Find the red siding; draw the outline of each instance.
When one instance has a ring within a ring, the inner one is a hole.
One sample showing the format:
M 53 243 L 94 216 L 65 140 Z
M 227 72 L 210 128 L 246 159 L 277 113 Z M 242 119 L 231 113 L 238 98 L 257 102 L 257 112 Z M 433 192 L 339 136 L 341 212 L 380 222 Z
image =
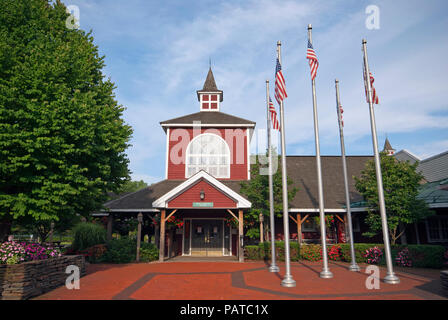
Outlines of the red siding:
M 204 181 L 199 182 L 169 202 L 168 205 L 169 208 L 192 208 L 194 202 L 213 202 L 213 208 L 236 208 L 236 202 L 224 194 L 208 183 Z M 203 190 L 205 194 L 205 199 L 202 201 L 200 199 L 200 191 Z
M 227 143 L 230 149 L 231 155 L 230 179 L 226 180 L 247 180 L 248 176 L 247 151 L 248 153 L 247 138 L 247 129 L 233 128 L 210 129 L 210 128 L 195 129 L 193 133 L 193 128 L 171 128 L 170 130 L 168 158 L 168 179 L 185 179 L 185 155 L 188 144 L 196 136 L 203 133 L 215 133 L 222 137 Z

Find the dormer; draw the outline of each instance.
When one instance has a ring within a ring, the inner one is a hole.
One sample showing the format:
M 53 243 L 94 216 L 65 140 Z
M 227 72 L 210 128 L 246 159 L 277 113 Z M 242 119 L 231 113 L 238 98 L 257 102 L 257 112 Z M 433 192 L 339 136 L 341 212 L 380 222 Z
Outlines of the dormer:
M 200 103 L 200 111 L 220 111 L 220 104 L 223 100 L 223 91 L 217 89 L 216 82 L 215 82 L 212 70 L 210 68 L 202 90 L 197 91 L 198 100 Z

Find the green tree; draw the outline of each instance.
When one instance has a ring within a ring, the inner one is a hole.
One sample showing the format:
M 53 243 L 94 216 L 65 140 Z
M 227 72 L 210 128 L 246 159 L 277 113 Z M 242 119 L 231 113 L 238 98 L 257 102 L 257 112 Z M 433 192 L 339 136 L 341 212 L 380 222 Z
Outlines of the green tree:
M 118 104 L 113 93 L 114 84 L 103 76 L 104 58 L 100 56 L 90 33 L 66 27 L 67 14 L 66 8 L 60 1 L 34 0 L 21 1 L 11 0 L 0 0 L 0 210 L 0 240 L 4 237 L 12 220 L 17 221 L 31 217 L 36 221 L 58 220 L 64 215 L 79 214 L 85 216 L 97 209 L 107 200 L 107 191 L 116 192 L 129 177 L 128 160 L 125 153 L 132 131 L 122 118 L 124 107 Z
M 258 238 L 260 234 L 259 221 L 259 214 L 262 213 L 264 217 L 264 224 L 265 228 L 264 232 L 266 235 L 269 225 L 269 216 L 270 212 L 269 197 L 269 176 L 264 174 L 260 174 L 260 170 L 264 167 L 267 171 L 267 165 L 261 164 L 257 156 L 256 163 L 251 165 L 251 178 L 249 181 L 241 183 L 241 193 L 245 195 L 252 204 L 251 208 L 244 217 L 245 235 L 251 238 Z M 283 208 L 282 195 L 282 176 L 281 159 L 274 150 L 273 153 L 273 158 L 277 156 L 278 162 L 278 168 L 273 175 L 274 212 L 277 217 L 282 217 Z M 288 187 L 288 201 L 292 201 L 298 190 L 296 187 Z M 293 182 L 288 176 L 287 181 L 288 186 L 291 186 Z M 265 159 L 268 158 L 266 154 Z
M 385 202 L 389 232 L 392 245 L 404 234 L 406 225 L 416 222 L 431 214 L 431 212 L 424 201 L 417 198 L 420 183 L 424 177 L 416 170 L 418 163 L 412 164 L 408 162 L 401 162 L 390 156 L 382 152 L 380 156 Z M 354 177 L 356 188 L 367 202 L 369 209 L 366 221 L 369 227 L 369 231 L 364 234 L 368 236 L 373 236 L 381 232 L 382 228 L 378 204 L 378 198 L 376 174 L 374 159 L 367 162 L 365 168 L 361 173 L 361 177 Z
M 142 180 L 138 181 L 134 181 L 131 180 L 127 181 L 122 185 L 118 191 L 118 194 L 121 194 L 134 192 L 142 189 L 147 187 L 148 185 L 147 183 Z

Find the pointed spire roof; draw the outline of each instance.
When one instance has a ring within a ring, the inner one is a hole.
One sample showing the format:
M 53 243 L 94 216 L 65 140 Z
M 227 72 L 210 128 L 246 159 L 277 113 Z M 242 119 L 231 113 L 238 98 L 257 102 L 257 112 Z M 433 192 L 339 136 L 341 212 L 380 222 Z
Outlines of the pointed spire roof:
M 386 138 L 383 150 L 385 151 L 390 150 L 394 150 L 391 145 L 387 137 Z
M 203 93 L 218 93 L 220 97 L 219 99 L 221 103 L 223 100 L 223 91 L 218 89 L 216 84 L 212 70 L 210 65 L 209 70 L 206 79 L 204 83 L 203 89 L 197 91 L 198 100 L 200 100 L 200 94 Z
M 213 73 L 211 68 L 210 66 L 204 85 L 202 91 L 219 91 L 216 84 Z

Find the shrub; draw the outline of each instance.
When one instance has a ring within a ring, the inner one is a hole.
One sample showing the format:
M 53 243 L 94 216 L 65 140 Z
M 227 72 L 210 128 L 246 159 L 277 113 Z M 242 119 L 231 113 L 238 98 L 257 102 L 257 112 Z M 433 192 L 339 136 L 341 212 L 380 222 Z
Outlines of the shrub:
M 263 258 L 263 250 L 260 250 L 260 247 L 256 245 L 249 245 L 245 246 L 245 257 L 250 260 L 258 260 Z M 260 252 L 262 255 L 262 256 L 261 257 Z
M 141 243 L 140 254 L 140 261 L 144 262 L 148 262 L 158 260 L 159 256 L 159 252 L 157 246 L 151 243 L 142 242 L 144 243 Z
M 301 256 L 300 254 L 301 259 L 309 261 L 318 261 L 322 260 L 322 250 L 321 245 L 312 244 L 308 244 L 306 245 L 302 245 L 301 250 Z
M 356 260 L 358 263 L 365 262 L 365 259 L 364 255 L 366 251 L 372 247 L 377 247 L 382 250 L 383 250 L 384 246 L 381 244 L 356 243 L 354 244 L 355 252 L 355 256 Z M 341 243 L 343 244 L 338 244 L 341 249 L 340 251 L 341 261 L 350 262 L 351 262 L 350 244 L 348 243 Z
M 443 255 L 445 251 L 445 247 L 438 245 L 400 245 L 392 247 L 392 258 L 396 257 L 399 251 L 406 247 L 409 251 L 409 257 L 412 261 L 413 267 L 428 268 L 443 268 Z
M 245 257 L 250 260 L 261 260 L 270 261 L 271 257 L 271 242 L 264 242 L 257 245 L 249 245 L 245 246 Z M 284 261 L 285 257 L 284 241 L 275 241 L 276 259 L 278 261 Z M 290 242 L 290 261 L 298 261 L 300 254 L 300 248 L 297 242 Z
M 88 262 L 93 263 L 97 262 L 102 261 L 102 257 L 107 250 L 107 249 L 105 244 L 99 244 L 79 251 L 71 249 L 67 250 L 65 254 L 68 255 L 83 255 Z
M 123 238 L 121 239 L 113 239 L 107 243 L 107 250 L 103 256 L 101 260 L 104 262 L 115 263 L 129 263 L 135 261 L 136 253 L 136 241 L 128 238 Z
M 101 225 L 92 223 L 80 223 L 75 226 L 73 230 L 74 234 L 74 239 L 72 244 L 72 248 L 76 251 L 80 251 L 88 248 L 98 244 L 105 244 L 106 240 L 106 230 Z
M 395 258 L 395 261 L 398 266 L 406 267 L 410 267 L 412 266 L 412 262 L 408 248 L 404 248 L 399 252 Z
M 121 239 L 113 239 L 107 243 L 107 250 L 101 258 L 101 262 L 118 263 L 128 263 L 135 262 L 136 258 L 136 239 L 123 238 Z M 151 243 L 141 242 L 140 251 L 140 261 L 145 262 L 153 261 L 159 259 L 159 253 L 157 247 Z
M 383 255 L 383 253 L 381 249 L 375 246 L 366 250 L 364 254 L 365 262 L 371 264 L 377 264 L 380 262 Z
M 341 261 L 342 259 L 341 253 L 341 249 L 340 245 L 336 244 L 331 246 L 330 250 L 328 250 L 328 257 L 330 260 L 337 261 Z

